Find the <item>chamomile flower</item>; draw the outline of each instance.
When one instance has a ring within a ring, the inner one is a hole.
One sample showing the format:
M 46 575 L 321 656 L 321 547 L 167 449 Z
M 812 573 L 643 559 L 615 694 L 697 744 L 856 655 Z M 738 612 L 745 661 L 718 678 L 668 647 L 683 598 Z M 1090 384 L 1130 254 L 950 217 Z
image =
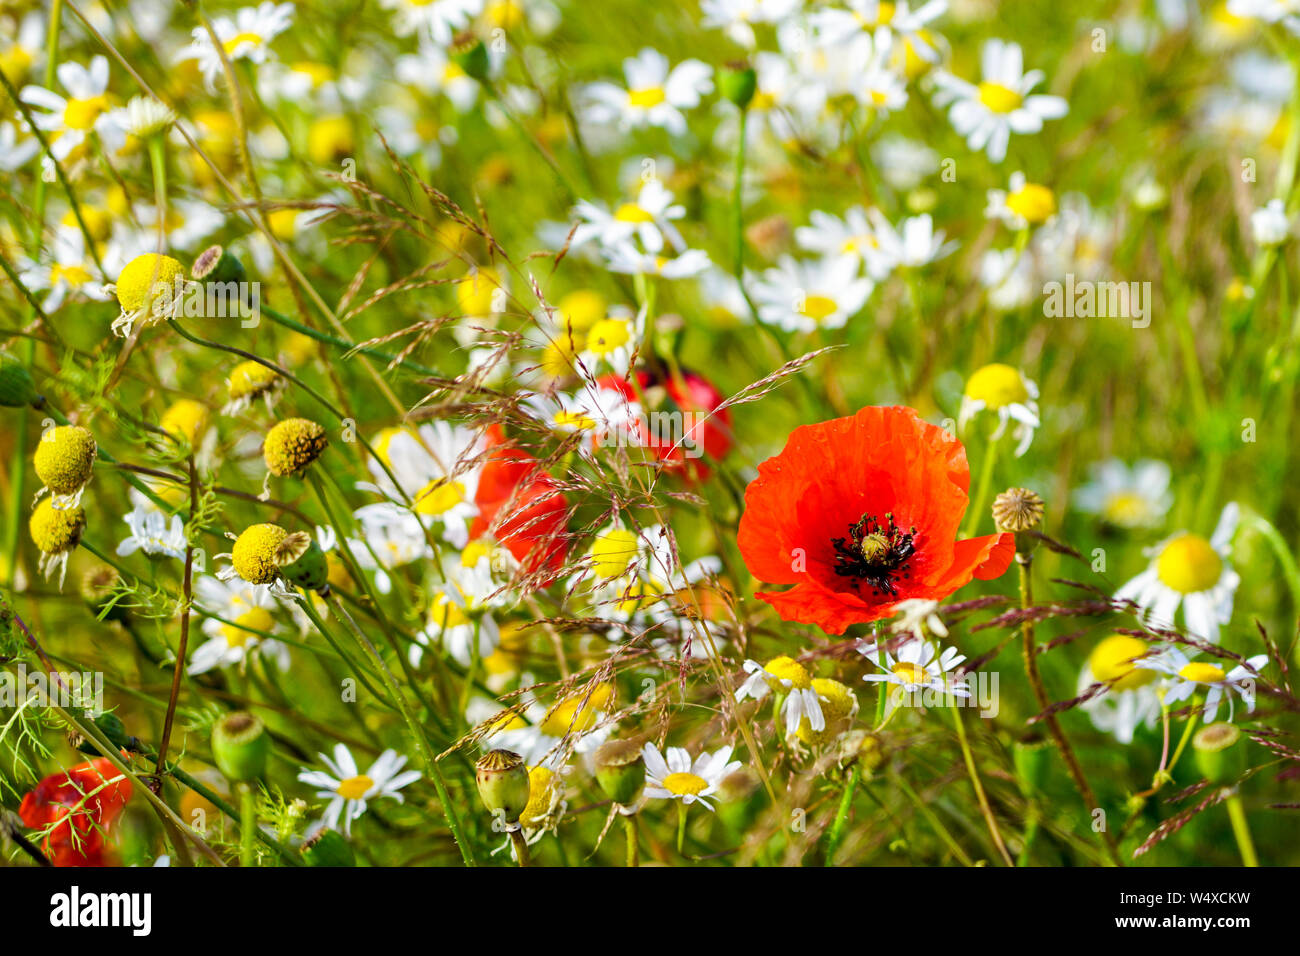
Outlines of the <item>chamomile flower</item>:
M 1288 240 L 1293 226 L 1287 214 L 1283 200 L 1272 199 L 1264 206 L 1251 213 L 1251 230 L 1254 241 L 1258 246 L 1267 247 L 1279 246 Z
M 29 290 L 45 293 L 41 307 L 48 313 L 56 312 L 71 299 L 86 299 L 96 301 L 108 301 L 113 294 L 106 290 L 99 268 L 87 248 L 83 234 L 78 228 L 60 226 L 55 231 L 53 239 L 39 261 L 20 259 L 20 276 Z
M 614 686 L 608 683 L 596 682 L 574 688 L 562 699 L 548 707 L 535 700 L 529 703 L 524 710 L 524 726 L 519 726 L 515 720 L 502 720 L 500 729 L 490 735 L 491 746 L 505 748 L 520 754 L 527 763 L 536 764 L 572 752 L 586 758 L 594 754 L 616 728 L 616 724 L 608 718 L 614 696 Z
M 715 795 L 726 778 L 743 767 L 742 761 L 730 761 L 733 750 L 732 746 L 726 745 L 712 753 L 704 752 L 693 760 L 685 748 L 670 747 L 664 755 L 653 743 L 646 742 L 642 751 L 646 772 L 645 796 L 650 799 L 680 800 L 686 805 L 698 802 L 711 811 L 714 807 L 707 798 Z
M 431 96 L 445 96 L 458 113 L 466 113 L 474 107 L 480 95 L 482 85 L 467 74 L 448 54 L 443 46 L 426 39 L 422 35 L 416 53 L 399 56 L 394 65 L 394 77 L 403 85 Z M 489 78 L 499 73 L 500 56 L 489 51 Z
M 40 150 L 39 141 L 33 136 L 20 135 L 19 125 L 6 121 L 0 123 L 0 171 L 11 172 L 26 165 Z
M 986 216 L 1003 222 L 1013 229 L 1022 229 L 1047 222 L 1056 212 L 1056 199 L 1051 189 L 1041 184 L 1029 182 L 1024 173 L 1018 171 L 1010 177 L 1008 190 L 994 189 L 988 191 Z
M 1192 532 L 1180 532 L 1145 552 L 1152 560 L 1149 567 L 1120 588 L 1115 596 L 1118 601 L 1133 601 L 1155 627 L 1173 627 L 1176 612 L 1181 604 L 1187 631 L 1214 644 L 1218 642 L 1221 625 L 1227 624 L 1232 614 L 1235 593 L 1241 578 L 1231 565 L 1231 544 L 1238 525 L 1239 507 L 1234 501 L 1224 507 L 1215 530 L 1209 540 Z
M 99 135 L 109 153 L 116 152 L 122 145 L 123 133 L 112 115 L 113 99 L 108 91 L 109 73 L 107 59 L 97 54 L 86 68 L 72 61 L 65 61 L 57 66 L 56 77 L 67 96 L 36 86 L 25 87 L 20 94 L 24 102 L 39 109 L 33 116 L 36 126 L 46 133 L 55 159 L 64 161 L 94 133 Z
M 771 690 L 785 695 L 782 707 L 787 735 L 793 735 L 805 719 L 812 730 L 818 733 L 826 728 L 818 695 L 812 686 L 812 676 L 803 665 L 789 657 L 781 656 L 769 661 L 766 665 L 747 659 L 742 667 L 749 676 L 735 693 L 735 698 L 738 702 L 747 698 L 762 701 Z
M 1116 458 L 1090 465 L 1090 481 L 1074 491 L 1074 503 L 1077 510 L 1096 515 L 1112 526 L 1128 529 L 1157 527 L 1164 521 L 1174 500 L 1170 490 L 1171 470 L 1165 462 L 1147 459 L 1137 461 L 1131 467 Z
M 696 249 L 687 249 L 674 256 L 668 256 L 641 251 L 631 243 L 622 243 L 605 250 L 607 268 L 612 272 L 625 274 L 652 276 L 667 279 L 679 279 L 697 276 L 709 269 L 712 264 L 707 251 Z
M 776 268 L 767 270 L 751 284 L 751 293 L 761 319 L 790 332 L 811 332 L 820 328 L 831 329 L 843 327 L 865 304 L 873 288 L 872 280 L 858 275 L 858 264 L 855 259 L 843 256 L 801 261 L 784 255 Z
M 251 585 L 241 580 L 224 581 L 215 575 L 201 575 L 195 579 L 195 588 L 198 604 L 209 616 L 205 616 L 201 628 L 208 639 L 195 650 L 188 669 L 190 674 L 200 674 L 217 668 L 236 667 L 242 668 L 253 653 L 275 662 L 281 671 L 287 671 L 290 665 L 289 650 L 285 644 L 268 636 L 279 629 L 273 613 L 276 604 L 268 587 Z
M 1249 712 L 1253 712 L 1255 705 L 1255 684 L 1260 672 L 1269 663 L 1267 654 L 1258 654 L 1227 671 L 1219 662 L 1191 659 L 1180 648 L 1172 647 L 1139 663 L 1139 667 L 1166 675 L 1163 681 L 1163 698 L 1166 706 L 1171 706 L 1201 692 L 1205 694 L 1202 716 L 1204 723 L 1215 721 L 1221 703 L 1226 699 L 1229 711 L 1227 720 L 1232 721 L 1234 714 L 1233 695 L 1240 697 Z
M 16 16 L 6 18 L 6 34 L 0 42 L 0 68 L 13 83 L 17 84 L 37 66 L 43 54 L 46 16 L 42 11 L 34 9 L 24 15 L 20 22 L 16 22 Z
M 248 360 L 238 364 L 232 369 L 227 378 L 227 385 L 229 400 L 222 410 L 222 414 L 233 415 L 244 410 L 260 398 L 264 401 L 268 412 L 273 410 L 276 397 L 286 386 L 286 381 L 274 370 L 259 362 Z
M 422 775 L 417 771 L 401 771 L 408 759 L 391 749 L 384 751 L 365 773 L 360 773 L 355 760 L 347 747 L 341 743 L 335 746 L 332 760 L 323 754 L 318 755 L 329 771 L 303 771 L 298 774 L 299 781 L 317 788 L 316 797 L 329 800 L 323 817 L 326 827 L 336 830 L 342 817 L 344 834 L 350 836 L 351 823 L 366 813 L 367 801 L 381 797 L 388 797 L 404 803 L 400 790 L 419 779 Z
M 828 257 L 848 257 L 861 265 L 873 280 L 879 281 L 887 277 L 894 264 L 892 257 L 885 255 L 876 236 L 875 229 L 868 220 L 867 210 L 858 205 L 846 210 L 842 218 L 816 209 L 809 214 L 810 225 L 795 228 L 795 242 L 805 250 Z
M 57 571 L 59 578 L 59 588 L 63 586 L 68 558 L 80 543 L 86 524 L 85 510 L 79 506 L 56 509 L 50 497 L 37 502 L 29 521 L 29 531 L 32 541 L 41 553 L 38 563 L 38 570 L 47 579 Z
M 583 454 L 590 456 L 600 445 L 623 440 L 632 441 L 642 418 L 640 403 L 630 400 L 622 390 L 587 386 L 572 393 L 561 392 L 532 394 L 525 397 L 524 406 L 529 413 L 553 432 L 560 434 L 583 433 L 584 439 L 579 448 Z
M 1079 705 L 1099 730 L 1113 734 L 1121 744 L 1131 743 L 1138 725 L 1152 727 L 1161 711 L 1160 699 L 1155 688 L 1156 674 L 1140 665 L 1154 653 L 1153 646 L 1138 638 L 1127 635 L 1115 634 L 1104 639 L 1094 648 L 1080 673 L 1076 692 L 1081 697 L 1097 684 L 1104 684 L 1106 688 Z
M 985 151 L 992 162 L 1000 164 L 1005 158 L 1011 133 L 1028 134 L 1041 130 L 1044 120 L 1062 118 L 1068 111 L 1068 104 L 1062 97 L 1030 93 L 1045 78 L 1041 70 L 1024 71 L 1022 50 L 1018 44 L 990 38 L 984 45 L 981 56 L 982 79 L 977 86 L 943 71 L 935 77 L 939 90 L 936 102 L 940 105 L 950 105 L 949 118 L 955 130 L 964 137 L 972 150 Z
M 938 612 L 939 602 L 927 599 L 911 598 L 898 602 L 894 607 L 900 619 L 890 624 L 890 632 L 896 634 L 909 633 L 918 641 L 926 640 L 927 634 L 940 638 L 948 636 L 948 631 Z
M 753 26 L 757 24 L 776 24 L 790 17 L 800 5 L 800 0 L 701 0 L 701 26 L 722 29 L 728 37 L 741 46 L 752 48 L 756 42 Z
M 361 537 L 358 541 L 350 539 L 345 544 L 361 569 L 374 573 L 376 589 L 382 594 L 391 593 L 392 583 L 389 571 L 433 556 L 426 535 L 426 530 L 420 518 L 408 508 L 391 502 L 380 502 L 359 508 L 353 515 L 360 525 Z
M 674 202 L 673 194 L 657 179 L 650 179 L 642 185 L 635 200 L 624 203 L 611 212 L 602 205 L 581 200 L 574 209 L 574 214 L 582 220 L 573 233 L 569 246 L 574 249 L 594 240 L 603 248 L 610 247 L 629 241 L 636 237 L 645 251 L 658 254 L 666 243 L 676 249 L 685 249 L 685 242 L 671 220 L 681 219 L 685 214 L 685 207 Z
M 1036 429 L 1040 423 L 1037 404 L 1038 390 L 1036 384 L 1014 367 L 995 362 L 977 370 L 967 379 L 958 420 L 958 430 L 964 430 L 969 422 L 980 412 L 986 410 L 996 412 L 999 422 L 991 438 L 998 441 L 1014 421 L 1013 437 L 1017 439 L 1016 456 L 1021 456 L 1027 451 Z
M 422 645 L 441 645 L 463 666 L 469 667 L 474 659 L 484 660 L 495 651 L 500 642 L 500 628 L 491 610 L 501 602 L 496 593 L 502 590 L 492 571 L 508 557 L 508 552 L 481 540 L 471 541 L 462 551 L 459 560 L 449 560 L 445 569 L 446 584 L 433 595 L 428 611 L 427 625 L 410 649 L 411 662 L 418 666 L 422 657 Z
M 446 46 L 450 44 L 456 32 L 465 28 L 483 10 L 483 0 L 381 0 L 381 6 L 392 11 L 395 31 L 398 36 L 406 36 L 417 32 L 428 35 L 436 43 Z
M 129 336 L 137 322 L 148 327 L 178 314 L 184 308 L 186 284 L 185 271 L 179 260 L 153 252 L 135 256 L 120 271 L 116 282 L 112 288 L 120 306 L 120 313 L 111 326 L 113 333 L 124 338 Z
M 905 268 L 918 268 L 946 257 L 958 247 L 956 241 L 944 241 L 945 233 L 934 229 L 932 217 L 928 213 L 904 219 L 897 230 L 878 209 L 873 208 L 867 213 L 873 225 L 880 253 L 884 260 Z
M 153 97 L 139 96 L 132 98 L 126 106 L 113 110 L 110 117 L 126 135 L 144 139 L 164 133 L 176 119 L 176 112 Z
M 1031 304 L 1036 291 L 1031 258 L 1013 248 L 1004 250 L 987 249 L 980 258 L 979 272 L 980 284 L 986 288 L 989 305 L 1001 312 L 1012 312 Z
M 868 34 L 880 44 L 889 44 L 896 35 L 908 42 L 915 55 L 931 63 L 938 61 L 939 55 L 925 27 L 947 10 L 948 0 L 930 0 L 919 5 L 915 9 L 905 0 L 894 2 L 887 0 L 846 0 L 842 6 L 827 7 L 814 13 L 810 18 L 817 40 L 824 44 L 840 43 Z
M 388 469 L 373 460 L 367 462 L 375 482 L 358 484 L 358 488 L 380 493 L 391 503 L 408 507 L 423 520 L 440 522 L 445 539 L 459 549 L 469 541 L 468 525 L 479 512 L 475 499 L 482 462 L 478 460 L 486 446 L 483 437 L 467 428 L 440 421 L 414 428 L 387 428 L 373 443 Z
M 671 68 L 667 57 L 652 48 L 645 48 L 635 57 L 626 59 L 623 64 L 626 88 L 607 82 L 589 83 L 584 92 L 588 104 L 585 111 L 586 118 L 593 123 L 617 123 L 625 130 L 650 126 L 663 128 L 676 136 L 686 133 L 686 121 L 682 111 L 698 106 L 702 96 L 712 91 L 711 67 L 697 60 L 688 59 Z
M 875 644 L 859 642 L 856 650 L 881 669 L 884 673 L 864 675 L 863 681 L 882 682 L 899 687 L 899 695 L 907 695 L 926 690 L 935 691 L 958 697 L 968 698 L 972 695 L 966 682 L 955 680 L 948 674 L 967 659 L 952 646 L 937 654 L 934 645 L 925 640 L 910 639 L 892 652 Z
M 130 530 L 130 535 L 118 544 L 116 552 L 119 556 L 127 556 L 140 550 L 149 555 L 161 555 L 184 560 L 187 544 L 183 519 L 179 514 L 167 515 L 136 489 L 131 489 L 133 509 L 122 518 Z
M 265 63 L 272 55 L 270 45 L 275 38 L 289 28 L 294 14 L 294 3 L 276 3 L 267 0 L 256 7 L 245 7 L 238 10 L 233 19 L 223 15 L 212 20 L 211 28 L 229 61 L 245 59 L 255 64 Z M 221 56 L 213 45 L 212 37 L 204 25 L 192 29 L 192 41 L 181 53 L 177 59 L 181 61 L 192 59 L 196 60 L 209 88 L 214 88 L 216 78 L 224 72 Z
M 1228 0 L 1226 12 L 1234 17 L 1248 19 L 1257 19 L 1269 24 L 1280 23 L 1293 35 L 1300 36 L 1300 14 L 1292 0 Z
M 635 313 L 624 307 L 612 307 L 605 318 L 595 323 L 587 333 L 584 346 L 577 356 L 587 372 L 593 375 L 608 369 L 621 376 L 628 373 L 635 355 L 641 347 L 645 333 L 646 312 L 644 307 Z

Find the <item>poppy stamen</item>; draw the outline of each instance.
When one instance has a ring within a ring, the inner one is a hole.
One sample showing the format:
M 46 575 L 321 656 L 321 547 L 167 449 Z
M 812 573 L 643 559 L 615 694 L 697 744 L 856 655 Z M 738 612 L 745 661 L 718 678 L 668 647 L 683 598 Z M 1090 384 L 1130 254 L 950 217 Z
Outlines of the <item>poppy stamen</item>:
M 836 553 L 836 574 L 871 583 L 874 596 L 883 592 L 897 597 L 896 576 L 908 577 L 910 573 L 903 568 L 915 551 L 913 540 L 918 530 L 913 526 L 907 532 L 898 527 L 892 513 L 885 513 L 883 524 L 875 515 L 865 514 L 849 528 L 849 536 L 831 539 Z

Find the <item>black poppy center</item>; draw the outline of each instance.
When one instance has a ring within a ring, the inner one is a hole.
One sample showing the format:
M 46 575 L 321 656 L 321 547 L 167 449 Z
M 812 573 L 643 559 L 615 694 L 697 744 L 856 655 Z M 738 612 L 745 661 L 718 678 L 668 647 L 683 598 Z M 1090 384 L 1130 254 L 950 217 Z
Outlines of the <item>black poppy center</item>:
M 914 539 L 917 532 L 914 526 L 905 532 L 897 526 L 892 513 L 885 513 L 883 522 L 874 515 L 865 514 L 855 523 L 850 526 L 848 536 L 831 539 L 836 553 L 835 574 L 871 585 L 873 595 L 886 594 L 897 597 L 896 579 L 911 577 L 906 564 L 915 552 Z

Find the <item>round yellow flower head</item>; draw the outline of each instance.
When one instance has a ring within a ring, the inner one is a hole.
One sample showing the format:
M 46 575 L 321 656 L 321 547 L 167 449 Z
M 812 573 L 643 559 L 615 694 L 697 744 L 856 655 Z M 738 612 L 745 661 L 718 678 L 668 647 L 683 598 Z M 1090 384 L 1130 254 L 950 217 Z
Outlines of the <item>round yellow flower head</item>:
M 1050 188 L 1039 184 L 1026 182 L 1021 188 L 1008 194 L 1005 201 L 1007 208 L 1031 225 L 1043 224 L 1056 213 L 1056 202 L 1054 194 Z
M 1209 590 L 1215 586 L 1219 580 L 1223 569 L 1223 560 L 1206 539 L 1198 535 L 1186 533 L 1176 537 L 1165 545 L 1157 559 L 1157 573 L 1160 581 L 1175 591 L 1185 594 Z
M 563 320 L 565 331 L 585 332 L 607 316 L 608 305 L 604 296 L 592 290 L 580 289 L 567 294 L 558 302 L 558 310 Z
M 317 423 L 303 418 L 291 418 L 277 423 L 268 433 L 264 445 L 264 458 L 269 471 L 279 477 L 303 475 L 308 467 L 317 460 L 329 444 L 324 427 Z
M 228 378 L 228 385 L 231 400 L 235 402 L 248 401 L 266 393 L 278 385 L 279 379 L 278 373 L 255 361 L 249 360 L 239 364 L 233 369 Z
M 637 535 L 631 530 L 620 528 L 613 528 L 599 534 L 593 542 L 589 554 L 591 559 L 593 572 L 598 579 L 607 579 L 623 575 L 635 561 L 639 553 L 639 543 Z
M 570 733 L 579 734 L 593 729 L 598 721 L 598 712 L 605 710 L 612 698 L 614 688 L 606 682 L 591 688 L 581 688 L 551 709 L 538 728 L 541 733 L 553 737 L 561 737 Z
M 1030 395 L 1019 370 L 1006 364 L 994 363 L 982 367 L 973 373 L 967 381 L 965 395 L 971 399 L 984 402 L 987 408 L 995 410 L 1014 403 L 1023 403 L 1029 399 Z
M 848 723 L 858 706 L 856 697 L 849 687 L 835 680 L 824 678 L 814 678 L 811 682 L 812 689 L 818 694 L 825 725 L 823 731 L 813 731 L 807 717 L 802 718 L 796 732 L 799 739 L 806 744 L 819 745 L 827 743 L 834 739 L 847 728 Z
M 177 280 L 184 278 L 184 269 L 180 262 L 171 257 L 154 253 L 147 253 L 135 257 L 120 272 L 116 285 L 116 296 L 124 313 L 134 313 L 158 300 L 168 303 Z
M 771 660 L 764 666 L 764 670 L 778 680 L 789 681 L 792 685 L 791 689 L 806 689 L 812 686 L 812 678 L 806 668 L 798 662 L 787 656 L 780 656 Z M 776 684 L 773 689 L 778 691 L 786 689 Z
M 314 121 L 309 128 L 307 135 L 307 152 L 312 161 L 320 165 L 328 165 L 342 160 L 354 154 L 354 138 L 351 124 L 346 116 L 325 116 Z
M 487 317 L 498 311 L 495 307 L 495 299 L 497 290 L 502 287 L 500 279 L 494 269 L 482 267 L 458 282 L 455 287 L 457 303 L 462 314 L 467 317 Z
M 89 431 L 79 426 L 58 426 L 45 432 L 38 444 L 34 457 L 35 470 L 42 482 L 57 496 L 75 496 L 89 481 L 97 453 L 97 444 Z
M 561 778 L 549 768 L 541 765 L 529 769 L 529 800 L 518 821 L 525 826 L 533 827 L 545 823 L 559 799 Z
M 206 428 L 209 418 L 209 410 L 204 404 L 191 399 L 180 399 L 171 405 L 163 415 L 160 421 L 160 428 L 172 436 L 182 440 L 191 447 L 197 445 L 199 437 Z
M 86 524 L 84 509 L 77 507 L 56 510 L 51 499 L 43 499 L 35 508 L 29 522 L 29 530 L 33 542 L 44 555 L 59 555 L 73 550 L 79 543 Z
M 1132 690 L 1154 681 L 1157 676 L 1156 672 L 1137 666 L 1137 659 L 1148 655 L 1152 649 L 1147 643 L 1136 637 L 1117 634 L 1103 639 L 1093 650 L 1089 658 L 1088 666 L 1097 681 L 1110 683 L 1113 690 Z
M 232 549 L 232 563 L 235 570 L 244 581 L 253 584 L 269 584 L 275 581 L 280 573 L 277 557 L 279 547 L 289 533 L 278 525 L 265 523 L 251 526 L 236 539 Z

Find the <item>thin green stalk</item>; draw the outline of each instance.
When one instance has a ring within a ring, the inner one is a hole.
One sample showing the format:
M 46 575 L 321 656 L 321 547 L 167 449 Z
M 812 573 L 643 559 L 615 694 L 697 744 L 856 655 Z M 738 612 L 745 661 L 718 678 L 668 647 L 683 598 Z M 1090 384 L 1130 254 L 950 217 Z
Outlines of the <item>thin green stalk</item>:
M 635 814 L 627 814 L 622 817 L 626 840 L 626 867 L 639 867 L 639 837 Z
M 1234 791 L 1225 801 L 1233 832 L 1242 860 L 1243 866 L 1251 868 L 1258 867 L 1258 860 L 1251 836 L 1247 820 L 1239 794 Z
M 992 839 L 1005 864 L 1010 868 L 1015 865 L 1004 843 L 982 784 L 969 743 L 960 707 L 954 703 L 950 708 L 965 763 L 974 789 L 981 812 Z
M 532 862 L 530 852 L 526 839 L 521 828 L 515 828 L 510 831 L 510 836 L 515 852 L 519 868 L 532 867 Z
M 240 828 L 240 867 L 253 867 L 256 862 L 256 842 L 255 834 L 257 830 L 256 796 L 251 785 L 246 782 L 239 786 L 241 803 Z
M 861 773 L 860 764 L 855 763 L 851 769 L 848 778 L 842 791 L 836 815 L 827 833 L 824 865 L 828 867 L 834 865 L 835 854 L 843 835 L 852 801 Z
M 962 537 L 970 537 L 974 535 L 988 507 L 992 479 L 1003 434 L 990 440 L 986 446 L 976 487 L 976 494 L 971 498 Z

